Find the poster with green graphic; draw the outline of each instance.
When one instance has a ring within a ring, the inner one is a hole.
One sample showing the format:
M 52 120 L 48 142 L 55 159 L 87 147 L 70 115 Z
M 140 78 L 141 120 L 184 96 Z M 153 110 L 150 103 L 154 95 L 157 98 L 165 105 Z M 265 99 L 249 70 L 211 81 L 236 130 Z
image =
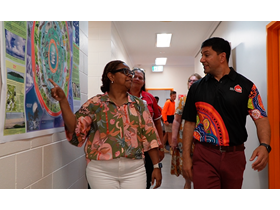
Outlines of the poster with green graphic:
M 5 116 L 0 121 L 0 143 L 21 139 L 25 139 L 61 131 L 65 128 L 60 107 L 58 102 L 51 95 L 51 90 L 53 86 L 48 79 L 52 79 L 55 83 L 63 89 L 73 112 L 75 107 L 80 105 L 79 59 L 79 21 L 4 21 L 2 25 L 2 37 L 3 41 L 1 61 L 4 67 L 1 71 L 1 76 L 3 80 L 1 91 L 1 101 L 0 106 L 1 116 Z

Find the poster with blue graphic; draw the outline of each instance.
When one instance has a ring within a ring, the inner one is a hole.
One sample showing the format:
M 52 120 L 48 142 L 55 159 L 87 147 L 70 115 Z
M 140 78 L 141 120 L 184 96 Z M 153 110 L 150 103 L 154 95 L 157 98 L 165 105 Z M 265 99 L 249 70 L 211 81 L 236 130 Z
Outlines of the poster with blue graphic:
M 72 82 L 73 96 L 74 112 L 75 112 L 80 108 L 81 104 L 80 102 L 81 98 L 80 88 L 79 69 L 79 62 L 80 64 L 79 57 L 79 21 L 73 21 L 73 61 Z
M 3 86 L 1 90 L 1 115 L 5 116 L 0 125 L 0 143 L 20 139 L 30 138 L 63 130 L 64 126 L 61 110 L 58 101 L 52 98 L 51 93 L 53 86 L 48 80 L 50 78 L 63 89 L 68 99 L 72 111 L 74 111 L 74 102 L 80 104 L 79 79 L 79 21 L 72 21 L 5 21 L 3 26 L 4 44 L 5 49 L 1 58 L 4 64 L 1 73 L 3 81 Z

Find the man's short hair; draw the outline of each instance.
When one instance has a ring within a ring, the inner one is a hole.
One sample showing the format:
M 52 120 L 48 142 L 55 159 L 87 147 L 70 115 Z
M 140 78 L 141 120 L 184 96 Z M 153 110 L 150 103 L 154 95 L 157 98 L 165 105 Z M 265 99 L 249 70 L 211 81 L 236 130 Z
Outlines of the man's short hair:
M 231 48 L 229 42 L 223 39 L 224 38 L 216 37 L 212 37 L 214 38 L 210 38 L 204 41 L 201 46 L 201 50 L 204 47 L 212 47 L 213 50 L 219 54 L 223 52 L 227 53 L 226 54 L 226 58 L 228 63 L 229 63 L 229 56 L 230 58 Z
M 170 93 L 170 97 L 172 94 L 176 94 L 176 91 L 171 91 Z

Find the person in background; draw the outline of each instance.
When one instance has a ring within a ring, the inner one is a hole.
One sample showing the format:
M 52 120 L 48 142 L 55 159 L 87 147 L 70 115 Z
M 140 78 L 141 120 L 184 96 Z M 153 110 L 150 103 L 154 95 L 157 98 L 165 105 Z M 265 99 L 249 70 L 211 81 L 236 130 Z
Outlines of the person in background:
M 151 117 L 142 100 L 128 93 L 132 82 L 133 73 L 123 61 L 116 60 L 110 62 L 105 66 L 102 77 L 102 83 L 101 90 L 104 94 L 99 94 L 91 98 L 74 114 L 73 114 L 63 90 L 54 82 L 50 78 L 49 81 L 55 86 L 51 90 L 52 97 L 58 101 L 60 105 L 65 125 L 66 136 L 69 142 L 74 145 L 80 147 L 85 143 L 85 150 L 87 162 L 86 175 L 89 184 L 92 189 L 133 189 L 137 188 L 146 189 L 146 176 L 144 164 L 144 152 L 148 152 L 154 165 L 152 177 L 152 182 L 156 181 L 155 188 L 160 187 L 162 176 L 159 164 L 158 148 L 161 143 Z
M 156 95 L 155 98 L 157 102 L 158 108 L 160 112 L 161 114 L 162 112 L 162 108 L 158 105 L 159 99 L 158 95 L 157 97 Z
M 170 99 L 167 99 L 162 110 L 162 118 L 164 123 L 165 129 L 165 134 L 163 140 L 164 148 L 165 150 L 166 142 L 168 141 L 170 147 L 173 146 L 172 143 L 172 125 L 174 118 L 175 109 L 176 91 L 171 91 L 170 94 Z
M 182 117 L 185 121 L 183 133 L 183 176 L 187 179 L 193 180 L 194 189 L 239 189 L 242 187 L 244 170 L 246 165 L 245 148 L 244 143 L 247 139 L 246 122 L 247 115 L 250 115 L 256 126 L 257 133 L 260 144 L 253 152 L 250 161 L 256 160 L 251 164 L 254 170 L 261 171 L 266 167 L 271 149 L 270 145 L 270 124 L 266 113 L 258 90 L 255 84 L 228 65 L 231 49 L 229 42 L 219 37 L 213 37 L 204 41 L 201 46 L 201 57 L 200 61 L 203 65 L 206 76 L 192 85 L 188 93 Z M 191 158 L 191 149 L 193 140 L 195 143 L 193 158 Z
M 185 104 L 186 98 L 186 96 L 180 98 L 179 103 L 176 109 L 175 114 L 175 115 L 172 127 L 172 143 L 171 152 L 172 156 L 171 163 L 171 174 L 177 176 L 182 175 L 182 142 L 183 134 L 184 120 L 182 120 L 182 115 Z M 196 73 L 191 75 L 188 79 L 188 89 L 190 89 L 191 85 L 203 77 Z M 191 189 L 191 182 L 189 179 L 185 179 L 185 182 L 184 189 Z
M 159 101 L 159 97 L 157 96 L 155 96 L 155 98 L 157 102 L 158 108 L 161 114 L 162 114 L 162 109 L 159 105 L 158 103 Z M 165 127 L 164 126 L 162 116 L 161 118 L 161 124 L 163 133 L 163 137 L 165 134 Z M 162 146 L 161 151 L 162 149 L 163 148 L 163 152 L 166 152 L 164 150 L 166 149 L 162 147 L 164 146 Z
M 163 133 L 161 123 L 161 114 L 158 109 L 158 106 L 156 100 L 153 95 L 147 92 L 146 93 L 145 84 L 145 74 L 144 70 L 139 68 L 136 68 L 132 70 L 134 76 L 132 80 L 132 84 L 129 92 L 134 96 L 135 96 L 143 100 L 144 103 L 146 104 L 154 123 L 160 138 L 160 139 L 162 143 L 163 137 Z M 151 181 L 153 169 L 153 164 L 148 152 L 145 152 L 145 165 L 147 177 L 147 184 L 146 189 L 150 189 L 151 185 Z M 160 161 L 162 160 L 164 156 L 163 148 L 162 144 L 159 148 L 160 148 L 159 153 Z

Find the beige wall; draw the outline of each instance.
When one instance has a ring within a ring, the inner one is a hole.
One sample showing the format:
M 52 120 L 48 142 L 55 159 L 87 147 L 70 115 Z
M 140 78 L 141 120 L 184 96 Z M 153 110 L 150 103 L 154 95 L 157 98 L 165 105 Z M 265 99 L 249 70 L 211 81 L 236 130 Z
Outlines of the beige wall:
M 50 189 L 87 188 L 87 183 L 85 177 L 85 171 L 86 163 L 83 148 L 80 148 L 73 146 L 66 140 L 64 132 L 61 132 L 50 135 L 42 136 L 36 138 L 11 142 L 0 144 L 0 189 L 21 189 L 25 188 L 38 189 Z M 88 65 L 88 22 L 80 22 L 80 71 L 81 95 L 83 103 L 87 98 L 88 93 L 87 88 L 87 77 L 88 73 L 87 69 Z

